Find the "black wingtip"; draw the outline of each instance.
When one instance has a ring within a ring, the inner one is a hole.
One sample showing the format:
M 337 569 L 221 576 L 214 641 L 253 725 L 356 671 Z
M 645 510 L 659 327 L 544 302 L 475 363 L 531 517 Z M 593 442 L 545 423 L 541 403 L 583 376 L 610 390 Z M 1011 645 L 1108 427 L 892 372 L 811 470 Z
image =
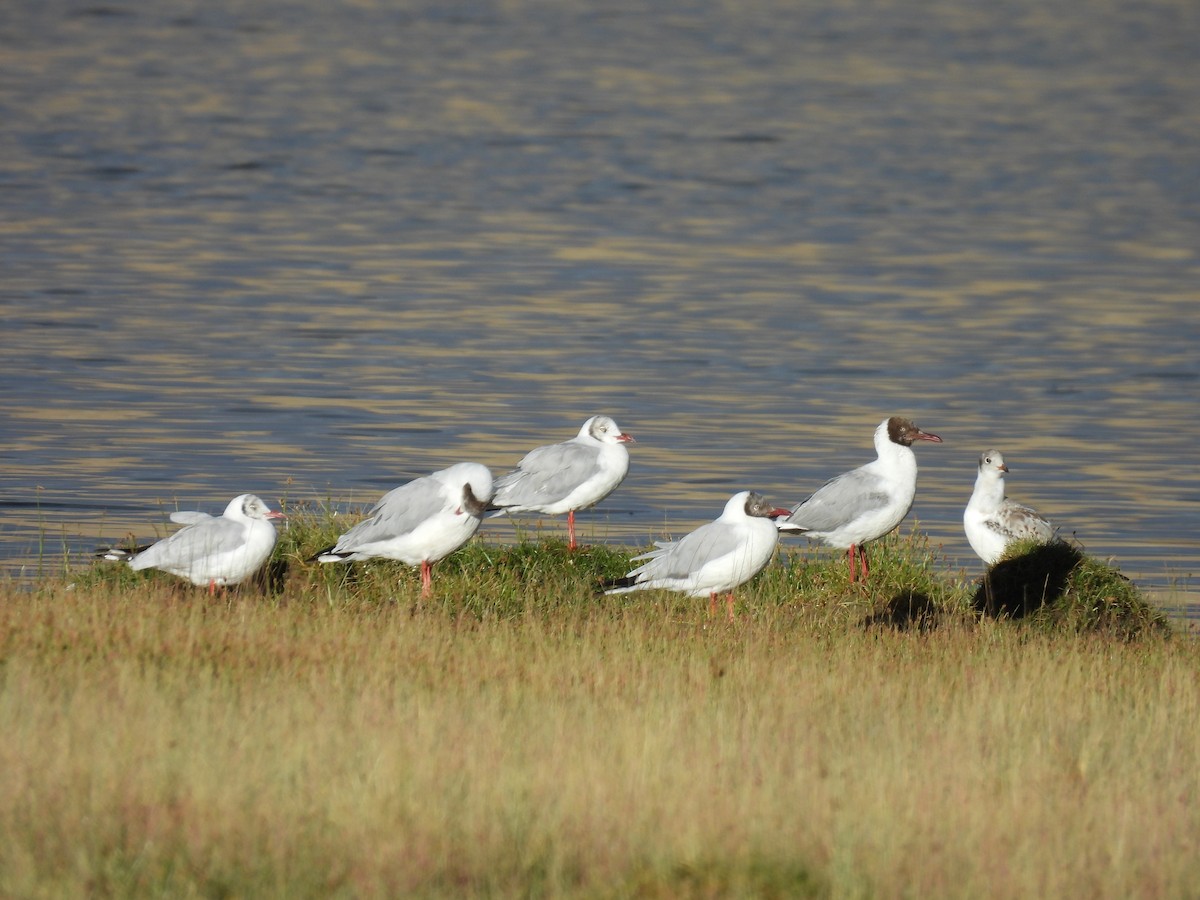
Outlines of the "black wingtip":
M 152 544 L 146 544 L 144 545 L 132 545 L 129 547 L 101 547 L 94 550 L 93 556 L 98 559 L 119 560 L 125 559 L 149 549 Z
M 609 590 L 614 588 L 631 587 L 637 583 L 637 579 L 632 576 L 624 576 L 619 578 L 603 580 L 600 585 L 600 590 L 603 591 Z
M 305 560 L 307 562 L 317 562 L 321 556 L 327 555 L 334 550 L 336 545 L 332 545 L 319 551 Z

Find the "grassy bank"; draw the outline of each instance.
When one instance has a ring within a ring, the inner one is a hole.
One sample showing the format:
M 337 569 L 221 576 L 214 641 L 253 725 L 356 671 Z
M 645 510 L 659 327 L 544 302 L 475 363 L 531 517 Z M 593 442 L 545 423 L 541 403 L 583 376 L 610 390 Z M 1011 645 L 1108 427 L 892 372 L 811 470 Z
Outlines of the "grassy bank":
M 973 608 L 976 585 L 950 575 L 918 535 L 895 536 L 875 551 L 872 589 L 850 587 L 843 558 L 788 546 L 785 559 L 740 591 L 737 622 L 707 616 L 707 603 L 661 594 L 597 597 L 596 579 L 625 570 L 629 552 L 599 547 L 571 555 L 554 541 L 507 548 L 474 545 L 435 569 L 435 599 L 420 605 L 418 579 L 401 566 L 312 567 L 297 561 L 328 538 L 334 524 L 313 519 L 288 531 L 270 583 L 212 598 L 162 577 L 105 567 L 31 591 L 6 590 L 0 613 L 0 893 L 7 896 L 779 896 L 1185 896 L 1200 880 L 1192 839 L 1200 830 L 1198 646 L 1152 623 L 1137 629 L 990 618 Z

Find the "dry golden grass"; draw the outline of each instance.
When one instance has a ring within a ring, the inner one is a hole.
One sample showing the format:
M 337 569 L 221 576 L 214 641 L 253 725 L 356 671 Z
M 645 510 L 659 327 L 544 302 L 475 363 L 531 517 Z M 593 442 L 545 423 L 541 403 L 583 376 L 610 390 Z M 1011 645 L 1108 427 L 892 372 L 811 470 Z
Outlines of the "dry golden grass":
M 449 559 L 435 578 L 436 601 L 418 607 L 415 580 L 399 566 L 371 568 L 347 584 L 339 574 L 294 567 L 278 595 L 249 589 L 213 599 L 164 579 L 112 575 L 4 593 L 0 613 L 0 893 L 6 896 L 581 896 L 585 897 L 774 896 L 1189 896 L 1200 882 L 1194 839 L 1200 832 L 1200 653 L 1195 642 L 1152 631 L 1134 640 L 1052 633 L 950 612 L 933 630 L 862 628 L 862 619 L 889 597 L 850 594 L 837 582 L 841 559 L 774 567 L 742 591 L 737 622 L 708 618 L 706 603 L 657 594 L 595 599 L 587 588 L 593 573 L 622 566 L 622 556 L 476 548 L 495 564 L 482 574 Z M 886 585 L 890 554 L 906 557 L 903 539 L 880 551 L 876 570 Z M 928 565 L 909 552 L 902 581 Z M 556 586 L 543 574 L 573 566 Z

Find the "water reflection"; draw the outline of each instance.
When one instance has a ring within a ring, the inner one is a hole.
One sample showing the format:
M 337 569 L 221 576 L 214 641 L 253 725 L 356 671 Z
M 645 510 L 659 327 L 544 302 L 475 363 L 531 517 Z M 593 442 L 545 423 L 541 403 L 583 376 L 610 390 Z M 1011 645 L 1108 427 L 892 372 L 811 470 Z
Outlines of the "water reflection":
M 890 413 L 906 413 L 947 441 L 924 452 L 915 516 L 953 562 L 976 569 L 960 527 L 979 451 L 997 445 L 1013 463 L 1010 490 L 1141 580 L 1187 579 L 1196 565 L 1200 486 L 1192 460 L 1198 380 L 1200 63 L 1178 3 L 1088 6 L 834 3 L 806 10 L 766 1 L 732 5 L 654 4 L 634 12 L 583 4 L 207 5 L 203 8 L 24 4 L 0 26 L 5 49 L 0 171 L 0 307 L 3 317 L 0 553 L 13 566 L 144 528 L 160 505 L 218 509 L 236 493 L 365 504 L 396 483 L 466 458 L 506 471 L 530 446 L 571 436 L 586 416 L 607 411 L 639 438 L 627 484 L 582 522 L 599 539 L 639 542 L 710 520 L 733 490 L 754 487 L 778 503 L 795 503 L 830 475 L 870 459 L 874 424 Z

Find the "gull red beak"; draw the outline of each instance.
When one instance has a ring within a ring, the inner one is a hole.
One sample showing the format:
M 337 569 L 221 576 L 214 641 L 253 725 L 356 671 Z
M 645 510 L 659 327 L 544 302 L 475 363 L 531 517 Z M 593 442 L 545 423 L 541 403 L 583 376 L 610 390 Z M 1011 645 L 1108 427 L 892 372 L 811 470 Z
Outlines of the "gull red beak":
M 941 443 L 942 439 L 935 434 L 922 431 L 918 429 L 916 439 L 936 443 Z
M 1001 471 L 1007 473 L 1010 471 L 1008 465 L 1001 463 L 997 468 Z
M 626 433 L 622 433 L 617 436 L 617 442 L 630 443 L 636 442 L 634 438 L 630 435 Z
M 786 517 L 791 515 L 791 510 L 784 508 L 775 508 L 768 514 L 768 518 L 773 520 L 777 518 Z
M 276 520 L 287 520 L 287 515 L 280 511 L 272 511 L 267 512 L 266 518 Z

